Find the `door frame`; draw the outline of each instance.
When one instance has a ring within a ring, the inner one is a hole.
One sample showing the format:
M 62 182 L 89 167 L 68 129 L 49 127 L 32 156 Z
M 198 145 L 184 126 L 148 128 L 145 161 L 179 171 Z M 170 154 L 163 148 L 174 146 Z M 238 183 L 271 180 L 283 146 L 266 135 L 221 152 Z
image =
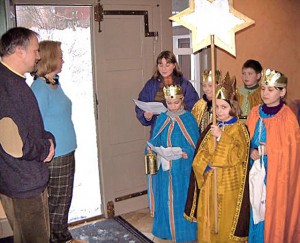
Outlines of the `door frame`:
M 100 110 L 98 104 L 98 98 L 95 94 L 95 112 L 98 119 L 96 122 L 97 136 L 99 174 L 100 189 L 102 206 L 102 211 L 106 217 L 110 216 L 108 209 L 109 209 L 109 203 L 115 200 L 114 196 L 109 190 L 112 186 L 110 182 L 104 179 L 103 163 L 101 150 L 102 152 L 105 148 L 103 145 L 103 140 L 99 126 L 99 114 Z M 156 52 L 159 52 L 163 50 L 172 50 L 172 25 L 168 18 L 170 16 L 162 16 L 161 11 L 155 17 L 155 21 L 150 21 L 149 30 L 152 31 L 156 31 L 159 33 L 157 37 L 149 37 L 152 38 L 156 38 L 158 44 Z M 14 0 L 14 4 L 21 5 L 50 5 L 75 5 L 94 6 L 99 2 L 95 0 Z M 94 16 L 91 16 L 91 37 L 92 41 L 91 45 L 92 49 L 92 64 L 94 87 L 96 94 L 99 94 L 99 88 L 96 81 L 99 77 L 97 76 L 96 67 L 98 63 L 96 55 L 96 51 L 95 35 L 102 34 L 97 32 L 99 27 L 97 22 L 93 21 Z M 118 5 L 125 5 L 130 6 L 131 2 L 134 2 L 136 7 L 136 2 L 133 0 L 101 0 L 105 10 L 106 3 L 116 6 L 114 8 L 118 9 Z M 159 8 L 172 14 L 172 0 L 157 0 L 156 3 Z M 144 5 L 148 3 L 148 0 L 138 0 L 142 11 Z M 145 70 L 146 73 L 149 73 L 153 70 Z

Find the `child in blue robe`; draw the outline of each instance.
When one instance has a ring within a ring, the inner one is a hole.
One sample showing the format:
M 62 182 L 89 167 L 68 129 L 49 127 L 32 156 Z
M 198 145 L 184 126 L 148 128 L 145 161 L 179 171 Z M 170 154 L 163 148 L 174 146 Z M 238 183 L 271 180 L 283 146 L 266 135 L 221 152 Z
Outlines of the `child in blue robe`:
M 162 239 L 172 240 L 178 242 L 196 241 L 197 222 L 190 222 L 184 218 L 184 211 L 189 182 L 190 175 L 195 147 L 199 136 L 198 124 L 192 114 L 184 109 L 183 94 L 181 86 L 173 86 L 164 87 L 164 93 L 166 100 L 168 111 L 159 115 L 155 124 L 152 137 L 148 142 L 147 149 L 148 153 L 157 152 L 159 167 L 158 173 L 153 175 L 149 175 L 148 182 L 149 202 L 151 213 L 154 218 L 152 231 L 153 235 Z

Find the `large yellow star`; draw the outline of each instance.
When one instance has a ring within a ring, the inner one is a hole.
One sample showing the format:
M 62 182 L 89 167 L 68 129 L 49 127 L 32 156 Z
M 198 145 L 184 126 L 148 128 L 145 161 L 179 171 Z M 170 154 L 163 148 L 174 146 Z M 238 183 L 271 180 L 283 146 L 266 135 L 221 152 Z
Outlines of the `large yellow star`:
M 171 20 L 176 22 L 192 31 L 192 41 L 193 53 L 212 44 L 211 41 L 211 36 L 214 36 L 215 45 L 225 50 L 234 56 L 236 56 L 235 39 L 235 33 L 255 23 L 254 21 L 233 8 L 233 0 L 190 0 L 190 7 L 169 18 Z

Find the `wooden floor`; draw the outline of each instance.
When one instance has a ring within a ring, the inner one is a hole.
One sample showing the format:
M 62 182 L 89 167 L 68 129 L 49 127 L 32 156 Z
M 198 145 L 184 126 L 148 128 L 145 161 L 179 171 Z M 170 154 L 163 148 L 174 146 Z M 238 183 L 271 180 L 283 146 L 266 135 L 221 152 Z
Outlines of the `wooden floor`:
M 129 213 L 122 215 L 121 216 L 132 225 L 141 232 L 145 235 L 150 239 L 156 243 L 166 243 L 173 242 L 168 240 L 163 240 L 156 237 L 152 235 L 151 230 L 152 232 L 152 227 L 153 219 L 150 215 L 150 213 L 149 208 L 145 208 L 140 210 Z

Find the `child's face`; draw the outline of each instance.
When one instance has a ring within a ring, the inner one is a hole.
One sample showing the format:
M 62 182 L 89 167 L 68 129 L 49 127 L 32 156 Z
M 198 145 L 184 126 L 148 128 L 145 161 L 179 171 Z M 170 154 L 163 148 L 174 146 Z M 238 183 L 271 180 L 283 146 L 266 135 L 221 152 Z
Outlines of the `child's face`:
M 207 82 L 203 83 L 202 87 L 203 91 L 206 95 L 208 100 L 212 100 L 212 82 Z
M 231 108 L 230 104 L 226 101 L 221 99 L 216 99 L 216 111 L 217 119 L 223 122 L 229 121 L 229 120 L 233 118 L 233 117 L 229 115 Z
M 159 72 L 163 78 L 166 78 L 172 75 L 173 71 L 175 67 L 175 64 L 168 62 L 167 61 L 165 58 L 162 58 L 160 63 L 158 64 L 158 68 Z
M 285 97 L 284 96 L 286 93 L 286 89 L 284 88 L 281 90 L 271 86 L 268 86 L 264 84 L 262 84 L 261 93 L 261 97 L 264 103 L 269 107 L 273 107 L 279 105 L 281 97 Z
M 248 87 L 251 87 L 257 84 L 259 81 L 261 77 L 261 73 L 256 73 L 254 69 L 250 68 L 243 68 L 242 71 L 242 80 L 244 84 Z
M 180 108 L 183 103 L 183 98 L 168 98 L 170 99 L 166 99 L 166 103 L 168 108 L 171 112 L 177 112 Z

